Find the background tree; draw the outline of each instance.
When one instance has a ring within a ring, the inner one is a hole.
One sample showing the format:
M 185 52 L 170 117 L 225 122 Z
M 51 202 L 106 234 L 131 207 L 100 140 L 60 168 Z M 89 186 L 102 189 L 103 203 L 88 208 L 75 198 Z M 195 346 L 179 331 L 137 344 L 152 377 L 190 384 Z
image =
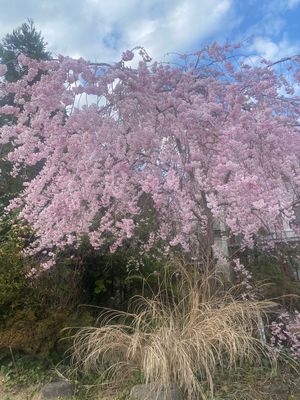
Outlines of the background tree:
M 18 81 L 23 75 L 27 73 L 27 68 L 22 66 L 18 60 L 19 55 L 23 54 L 35 60 L 46 60 L 50 59 L 51 55 L 46 49 L 47 44 L 44 40 L 41 33 L 35 29 L 33 20 L 30 19 L 17 28 L 11 33 L 6 35 L 2 40 L 0 44 L 0 63 L 5 66 L 6 72 L 4 76 L 5 83 L 12 83 Z M 2 199 L 1 204 L 5 205 L 13 193 L 17 193 L 21 188 L 21 179 L 12 178 L 10 174 L 12 166 L 3 160 L 3 157 L 7 152 L 10 146 L 9 144 L 5 146 L 2 146 L 0 154 L 0 166 L 1 170 L 0 187 L 0 195 Z M 9 92 L 0 99 L 0 106 L 14 106 L 14 96 Z M 7 115 L 0 115 L 0 126 L 9 125 L 15 123 L 15 119 Z M 40 78 L 40 73 L 35 77 L 35 81 Z
M 47 44 L 42 36 L 42 33 L 36 30 L 33 20 L 30 19 L 19 27 L 13 30 L 12 34 L 7 34 L 2 40 L 0 46 L 0 63 L 6 65 L 7 69 L 5 76 L 6 82 L 15 82 L 21 78 L 26 71 L 18 61 L 18 57 L 21 53 L 35 60 L 45 60 L 50 59 L 51 55 L 46 49 Z

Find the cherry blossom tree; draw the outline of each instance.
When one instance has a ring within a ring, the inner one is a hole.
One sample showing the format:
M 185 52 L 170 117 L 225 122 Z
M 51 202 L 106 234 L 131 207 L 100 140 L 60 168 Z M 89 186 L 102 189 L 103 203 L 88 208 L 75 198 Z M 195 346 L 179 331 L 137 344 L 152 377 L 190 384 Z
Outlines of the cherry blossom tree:
M 18 208 L 20 217 L 31 223 L 37 238 L 30 248 L 31 252 L 49 251 L 50 256 L 66 246 L 78 244 L 83 235 L 88 235 L 91 245 L 97 249 L 114 251 L 130 241 L 143 253 L 155 247 L 167 252 L 174 248 L 191 251 L 202 246 L 212 248 L 214 241 L 214 221 L 221 221 L 228 230 L 229 235 L 242 237 L 245 244 L 251 245 L 255 236 L 263 229 L 270 232 L 282 229 L 282 221 L 292 224 L 294 217 L 293 207 L 299 196 L 300 179 L 299 168 L 300 141 L 299 130 L 300 99 L 296 94 L 300 78 L 299 57 L 287 58 L 281 72 L 278 64 L 263 60 L 252 65 L 248 59 L 241 56 L 238 47 L 213 45 L 189 56 L 181 56 L 177 64 L 152 62 L 142 48 L 138 65 L 133 67 L 134 50 L 125 52 L 121 61 L 113 65 L 92 64 L 83 59 L 76 60 L 61 56 L 58 60 L 38 61 L 19 55 L 19 63 L 27 69 L 28 73 L 17 82 L 2 84 L 1 95 L 14 94 L 14 106 L 2 106 L 0 113 L 14 115 L 15 125 L 1 127 L 1 143 L 13 142 L 14 147 L 6 157 L 14 166 L 14 174 L 19 174 L 25 167 L 40 164 L 39 173 L 31 180 L 24 183 L 24 191 L 9 205 L 9 210 Z M 40 70 L 44 73 L 38 82 L 33 81 Z M 5 74 L 5 66 L 0 66 L 1 75 Z

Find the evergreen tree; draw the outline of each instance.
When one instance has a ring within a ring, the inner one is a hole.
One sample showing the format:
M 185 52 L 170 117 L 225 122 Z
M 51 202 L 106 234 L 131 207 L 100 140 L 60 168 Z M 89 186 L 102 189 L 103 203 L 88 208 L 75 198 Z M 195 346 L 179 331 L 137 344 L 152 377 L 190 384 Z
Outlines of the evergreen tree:
M 41 33 L 36 30 L 33 20 L 30 19 L 18 28 L 14 29 L 12 33 L 5 36 L 0 44 L 0 62 L 6 65 L 7 71 L 5 77 L 8 82 L 13 82 L 19 80 L 24 75 L 25 71 L 20 65 L 18 61 L 18 55 L 23 54 L 33 59 L 40 60 L 46 60 L 50 58 L 50 53 L 46 49 L 47 44 L 44 40 Z
M 5 77 L 5 82 L 17 82 L 27 72 L 27 68 L 20 65 L 18 61 L 18 55 L 23 54 L 33 59 L 40 60 L 45 60 L 50 59 L 51 55 L 46 49 L 47 44 L 42 36 L 41 32 L 36 30 L 33 20 L 29 19 L 24 23 L 3 38 L 0 43 L 0 64 L 6 65 L 7 70 Z M 6 205 L 9 198 L 21 189 L 22 178 L 15 179 L 11 177 L 10 173 L 11 169 L 10 163 L 3 160 L 3 156 L 7 153 L 10 148 L 10 143 L 2 147 L 0 153 L 0 166 L 1 170 L 0 181 L 0 205 Z M 15 122 L 12 116 L 2 114 L 0 117 L 0 127 L 6 125 L 11 125 Z M 0 99 L 0 107 L 6 105 L 14 105 L 14 95 L 9 94 Z M 40 78 L 40 74 L 35 78 L 35 82 Z

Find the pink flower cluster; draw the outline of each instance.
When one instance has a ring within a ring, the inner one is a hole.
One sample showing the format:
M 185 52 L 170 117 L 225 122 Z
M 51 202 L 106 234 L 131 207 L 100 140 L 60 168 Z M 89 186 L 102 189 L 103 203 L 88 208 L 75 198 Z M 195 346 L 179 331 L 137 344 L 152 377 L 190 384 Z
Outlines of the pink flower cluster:
M 237 283 L 241 286 L 242 292 L 241 297 L 242 295 L 243 300 L 256 300 L 256 295 L 254 291 L 254 287 L 252 281 L 253 278 L 252 275 L 240 261 L 239 259 L 234 259 L 232 265 L 232 267 L 235 273 L 237 281 Z
M 134 58 L 134 54 L 133 51 L 128 50 L 122 54 L 122 60 L 125 61 L 130 61 Z
M 297 310 L 292 314 L 286 311 L 281 313 L 276 321 L 273 321 L 271 325 L 271 346 L 278 351 L 285 349 L 289 350 L 294 358 L 300 360 L 300 314 Z
M 7 69 L 6 65 L 0 64 L 0 77 L 4 76 L 6 74 L 7 70 Z

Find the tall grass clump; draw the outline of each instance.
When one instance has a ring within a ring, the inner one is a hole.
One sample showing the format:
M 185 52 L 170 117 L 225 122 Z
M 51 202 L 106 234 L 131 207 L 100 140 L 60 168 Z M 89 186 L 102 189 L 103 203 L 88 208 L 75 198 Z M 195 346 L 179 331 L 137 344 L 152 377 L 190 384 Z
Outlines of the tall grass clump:
M 149 383 L 154 390 L 170 387 L 175 384 L 185 392 L 188 398 L 205 398 L 207 387 L 212 395 L 214 388 L 214 374 L 218 368 L 233 369 L 245 362 L 259 362 L 266 351 L 257 334 L 262 319 L 273 303 L 263 301 L 245 301 L 237 294 L 238 288 L 225 289 L 214 274 L 202 274 L 194 268 L 180 265 L 176 270 L 165 272 L 163 278 L 159 279 L 158 292 L 153 294 L 151 298 L 137 296 L 133 299 L 130 312 L 120 312 L 113 310 L 103 310 L 98 321 L 98 326 L 82 328 L 74 334 L 73 361 L 82 368 L 101 371 L 105 370 L 105 377 L 112 383 L 123 382 L 137 371 L 143 376 L 145 383 Z

